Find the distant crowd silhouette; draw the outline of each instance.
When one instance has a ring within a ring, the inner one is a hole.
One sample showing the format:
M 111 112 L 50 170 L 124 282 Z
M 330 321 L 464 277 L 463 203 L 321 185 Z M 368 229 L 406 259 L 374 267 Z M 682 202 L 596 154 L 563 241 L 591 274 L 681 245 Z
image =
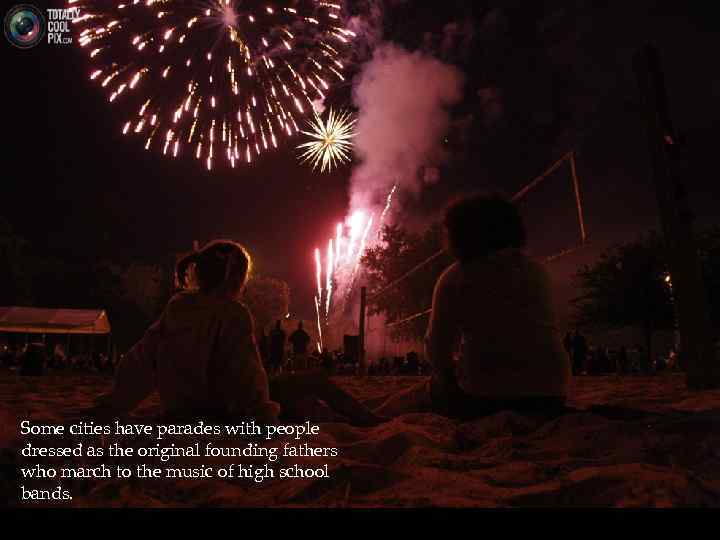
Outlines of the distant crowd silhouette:
M 438 279 L 433 290 L 432 310 L 426 335 L 424 356 L 412 351 L 404 357 L 383 358 L 370 365 L 370 375 L 430 375 L 413 387 L 391 396 L 373 411 L 333 383 L 328 376 L 349 371 L 342 351 L 310 351 L 311 338 L 300 323 L 288 337 L 279 319 L 269 333 L 256 330 L 251 312 L 239 301 L 252 271 L 251 255 L 240 243 L 218 239 L 178 260 L 175 273 L 178 288 L 161 315 L 116 366 L 103 357 L 89 360 L 100 370 L 116 371 L 113 389 L 97 399 L 96 415 L 124 416 L 156 389 L 165 413 L 173 417 L 246 417 L 268 422 L 305 420 L 311 417 L 343 421 L 362 426 L 373 426 L 403 412 L 426 411 L 466 420 L 504 410 L 556 413 L 564 409 L 570 378 L 581 374 L 645 372 L 651 367 L 637 363 L 643 352 L 634 351 L 633 358 L 624 347 L 612 352 L 603 347 L 590 348 L 586 337 L 578 330 L 560 336 L 553 312 L 549 280 L 544 266 L 525 255 L 526 229 L 516 205 L 499 195 L 473 195 L 449 205 L 444 218 L 448 250 L 456 260 Z M 34 345 L 12 359 L 25 375 L 40 374 L 53 363 Z M 70 366 L 65 359 L 56 368 Z
M 604 345 L 591 346 L 586 338 L 579 329 L 567 332 L 563 340 L 563 346 L 571 361 L 573 375 L 578 376 L 582 375 L 627 374 L 651 374 L 663 371 L 685 371 L 683 355 L 673 348 L 666 355 L 649 356 L 642 344 L 630 349 L 623 345 L 613 349 Z
M 76 372 L 80 371 L 92 373 L 98 373 L 113 374 L 118 364 L 105 353 L 96 351 L 67 355 L 63 348 L 56 346 L 50 350 L 46 344 L 41 342 L 29 342 L 21 345 L 12 346 L 5 344 L 0 344 L 0 367 L 15 369 L 22 375 L 42 375 L 49 372 Z

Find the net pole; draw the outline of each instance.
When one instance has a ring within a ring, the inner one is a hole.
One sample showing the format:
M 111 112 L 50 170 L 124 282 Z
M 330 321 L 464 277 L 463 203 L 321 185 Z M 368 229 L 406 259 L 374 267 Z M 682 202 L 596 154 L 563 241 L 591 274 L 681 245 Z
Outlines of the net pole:
M 584 219 L 579 182 L 577 174 L 575 155 L 574 151 L 570 153 L 570 158 L 571 173 L 574 189 L 578 217 L 581 239 L 581 243 L 586 243 L 586 233 Z
M 361 287 L 360 304 L 359 327 L 359 374 L 363 376 L 367 374 L 367 366 L 365 350 L 365 323 L 366 315 L 367 293 L 366 287 Z
M 673 155 L 676 150 L 676 134 L 669 115 L 664 77 L 657 49 L 648 43 L 634 55 L 633 64 L 642 102 L 648 147 L 651 159 L 651 169 L 667 252 L 676 305 L 682 352 L 687 361 L 686 382 L 689 389 L 720 388 L 720 363 L 714 350 L 711 323 L 696 241 L 686 188 L 682 177 L 674 170 Z
M 511 201 L 516 202 L 522 198 L 562 165 L 574 152 L 572 151 L 565 154 L 549 167 L 548 169 L 525 186 L 512 197 Z

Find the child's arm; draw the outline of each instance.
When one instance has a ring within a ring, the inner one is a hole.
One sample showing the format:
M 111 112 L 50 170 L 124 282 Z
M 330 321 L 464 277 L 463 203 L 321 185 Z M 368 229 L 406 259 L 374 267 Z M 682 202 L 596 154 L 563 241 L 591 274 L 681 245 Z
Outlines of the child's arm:
M 221 372 L 216 374 L 218 387 L 228 408 L 237 414 L 250 416 L 262 422 L 270 423 L 276 421 L 281 407 L 271 400 L 269 394 L 268 379 L 255 343 L 253 321 L 249 311 L 238 303 L 228 322 L 222 330 L 222 344 L 230 349 L 222 352 L 221 357 L 227 359 L 224 365 L 220 366 Z
M 454 365 L 453 356 L 458 338 L 459 329 L 456 322 L 456 315 L 454 311 L 457 307 L 452 305 L 452 295 L 447 271 L 438 280 L 433 291 L 432 310 L 425 340 L 425 348 L 426 356 L 432 367 L 435 376 L 444 379 L 454 379 Z
M 98 397 L 96 401 L 98 414 L 125 414 L 134 408 L 154 390 L 156 382 L 156 362 L 155 357 L 157 346 L 157 341 L 164 324 L 164 313 L 146 332 L 141 340 L 130 349 L 118 366 L 113 387 L 111 391 Z

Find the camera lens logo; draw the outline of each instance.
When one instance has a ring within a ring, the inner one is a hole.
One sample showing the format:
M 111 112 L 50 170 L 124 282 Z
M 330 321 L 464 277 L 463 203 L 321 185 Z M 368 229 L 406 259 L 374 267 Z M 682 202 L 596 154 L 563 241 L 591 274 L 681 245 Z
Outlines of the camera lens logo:
M 34 6 L 26 4 L 22 4 L 14 7 L 6 14 L 4 21 L 4 28 L 5 34 L 10 43 L 21 49 L 27 49 L 35 46 L 43 39 L 46 29 L 46 23 L 44 18 L 39 9 Z

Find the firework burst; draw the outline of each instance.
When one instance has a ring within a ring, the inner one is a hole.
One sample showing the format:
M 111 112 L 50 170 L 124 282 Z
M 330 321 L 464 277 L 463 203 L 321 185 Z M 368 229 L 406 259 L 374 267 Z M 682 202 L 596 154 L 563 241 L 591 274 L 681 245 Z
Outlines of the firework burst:
M 341 5 L 321 0 L 294 0 L 267 2 L 244 0 L 68 0 L 68 4 L 80 8 L 81 15 L 73 21 L 79 45 L 88 52 L 93 64 L 90 77 L 107 90 L 109 102 L 118 102 L 128 116 L 123 124 L 122 133 L 144 137 L 146 149 L 155 148 L 174 157 L 187 152 L 206 162 L 209 170 L 217 157 L 226 157 L 230 167 L 241 161 L 250 162 L 263 151 L 277 146 L 280 135 L 296 135 L 301 118 L 314 111 L 313 102 L 324 99 L 333 82 L 344 81 L 342 56 L 355 34 L 343 27 Z
M 304 150 L 301 156 L 302 162 L 313 162 L 313 170 L 320 166 L 322 172 L 328 171 L 340 164 L 349 162 L 352 145 L 351 141 L 354 136 L 353 128 L 356 121 L 348 112 L 336 114 L 331 108 L 327 119 L 324 123 L 320 116 L 316 114 L 314 120 L 307 122 L 310 130 L 301 132 L 313 139 L 298 146 L 299 150 Z

